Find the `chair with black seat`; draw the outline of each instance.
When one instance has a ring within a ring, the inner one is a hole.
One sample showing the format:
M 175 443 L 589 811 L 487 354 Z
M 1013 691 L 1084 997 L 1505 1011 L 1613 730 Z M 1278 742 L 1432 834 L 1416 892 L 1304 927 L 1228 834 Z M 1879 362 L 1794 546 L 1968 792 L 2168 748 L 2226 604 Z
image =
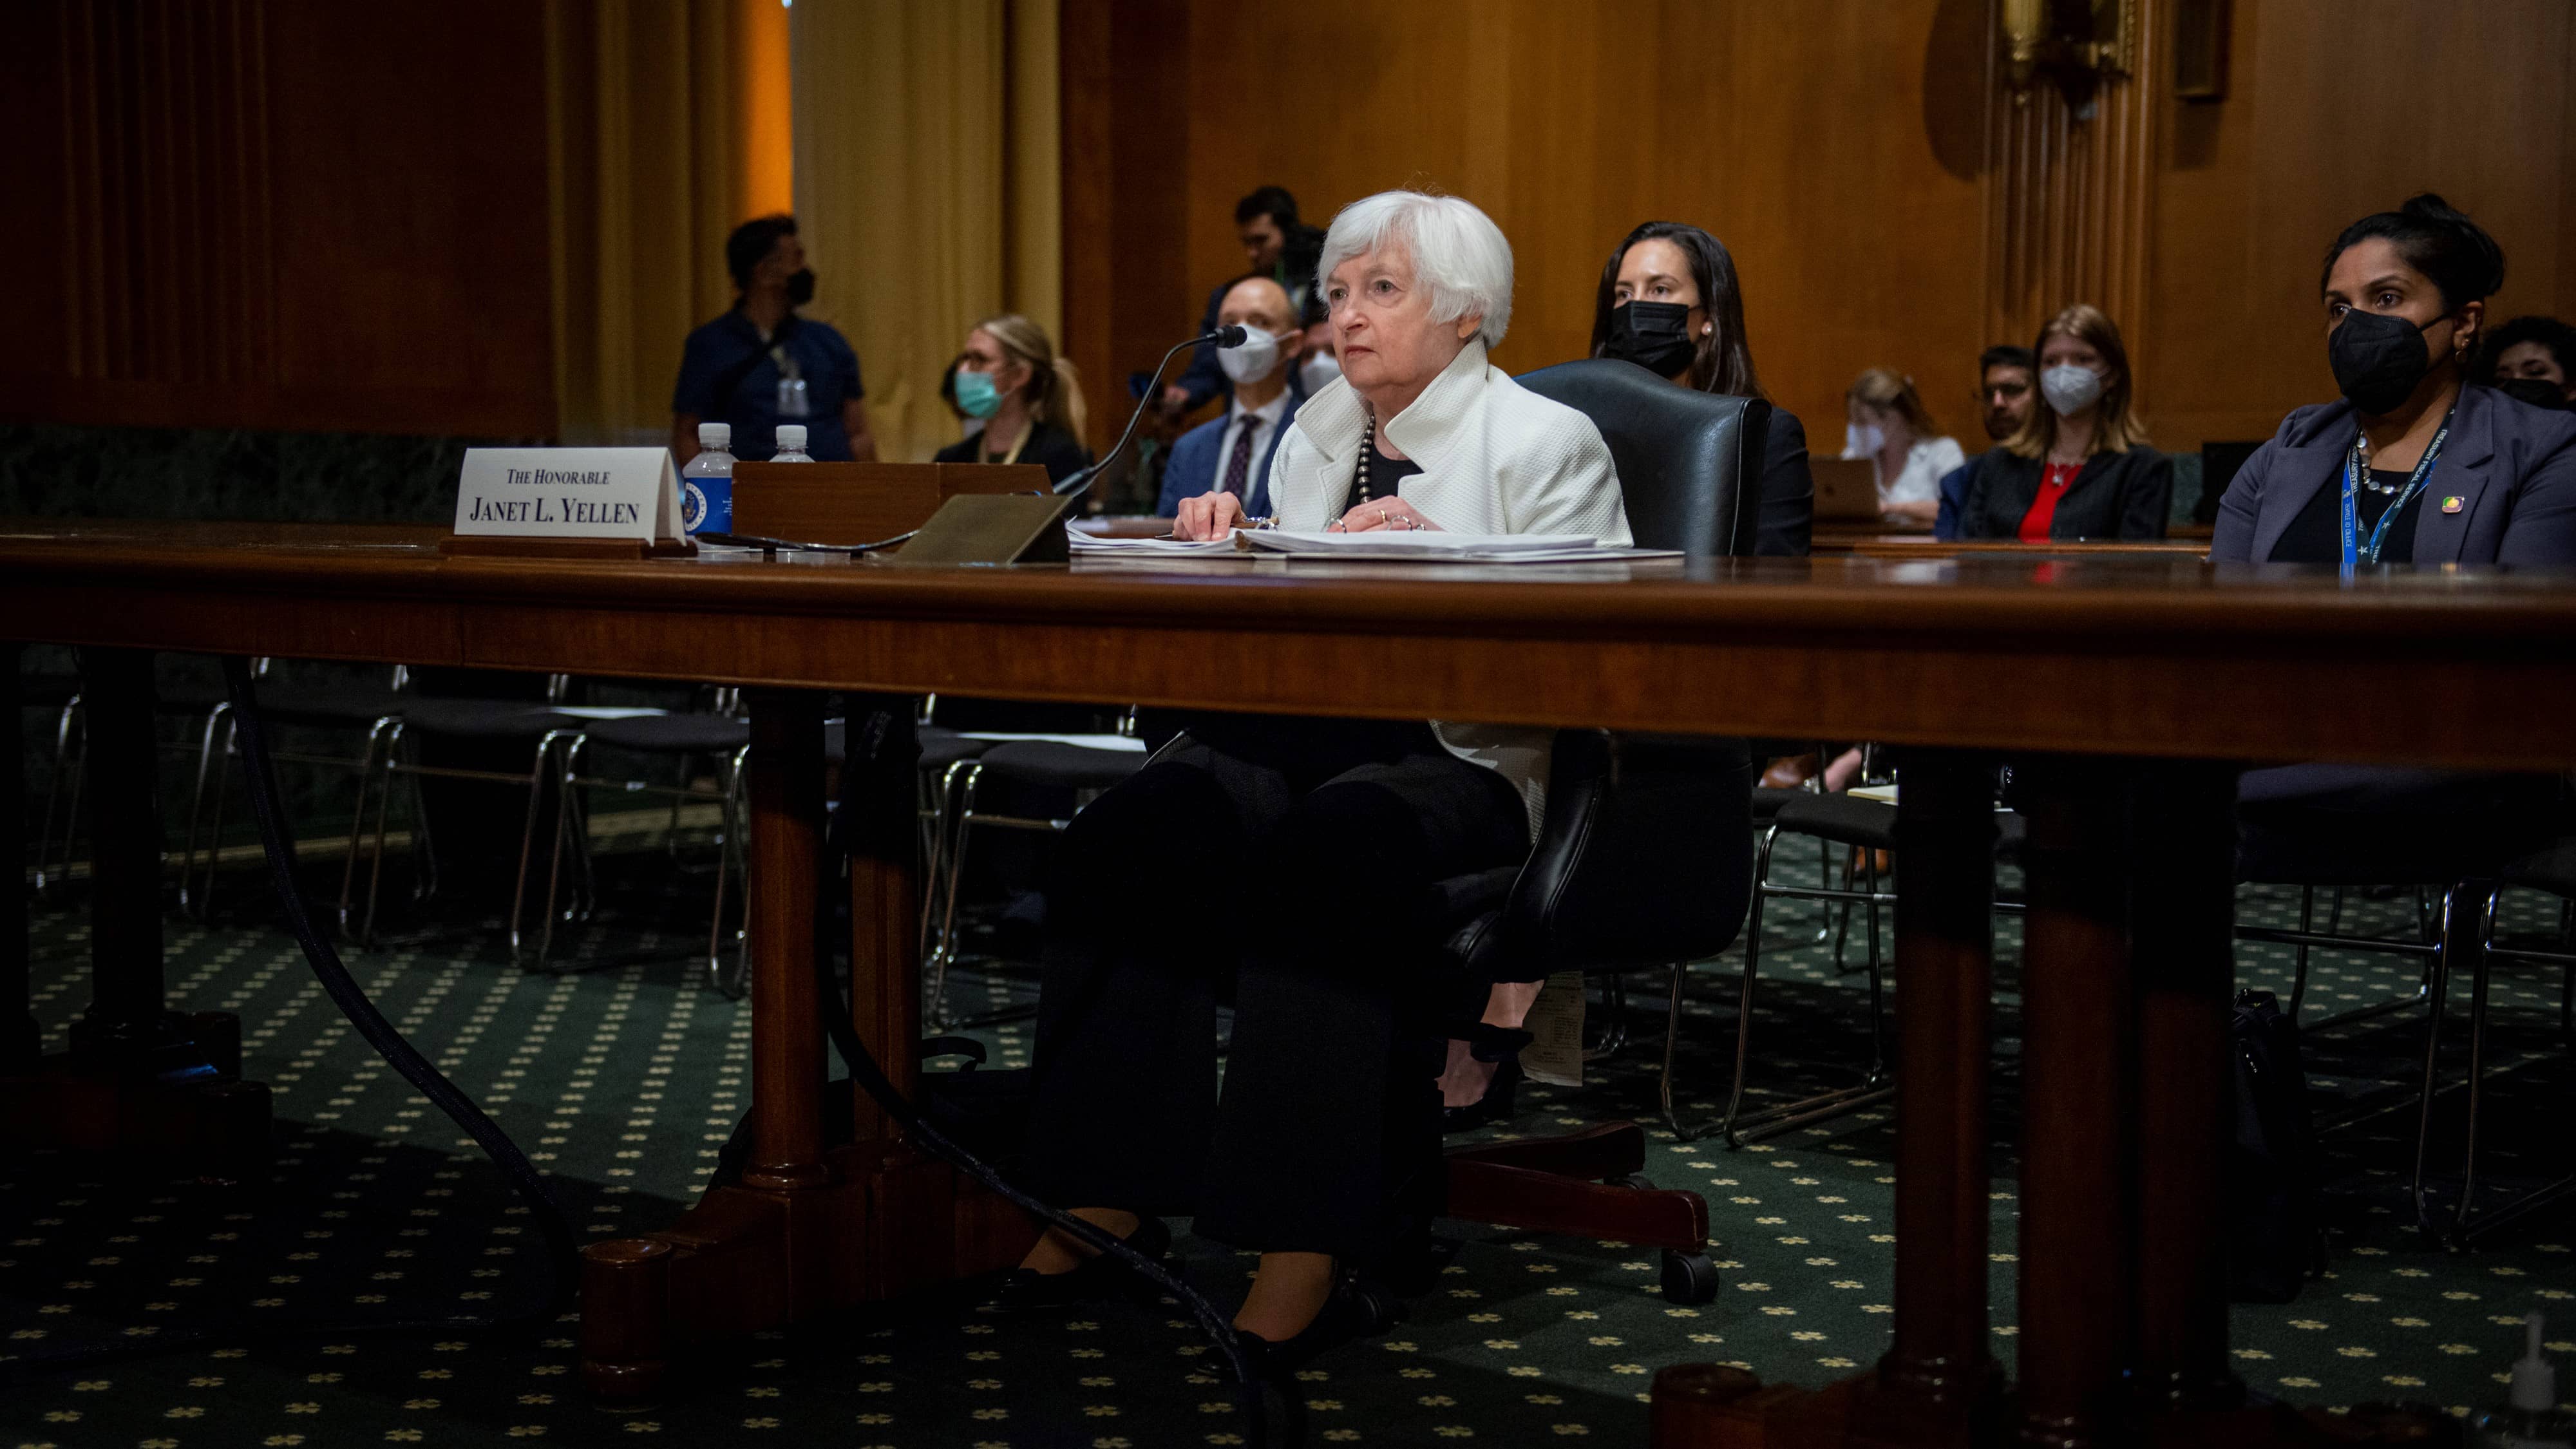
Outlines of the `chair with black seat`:
M 1457 922 L 1446 953 L 1459 975 L 1461 1012 L 1451 1035 L 1473 1042 L 1488 1032 L 1473 1022 L 1492 983 L 1541 981 L 1561 971 L 1669 970 L 1677 1009 L 1687 963 L 1723 952 L 1743 925 L 1750 897 L 1754 763 L 1743 740 L 1565 730 L 1556 739 L 1538 843 L 1523 866 L 1445 883 L 1442 894 Z M 1756 510 L 1738 484 L 1757 473 L 1771 409 L 1763 401 L 1690 392 L 1625 361 L 1587 360 L 1547 368 L 1518 379 L 1522 386 L 1587 414 L 1610 446 L 1635 542 L 1700 558 L 1750 555 Z M 1624 1242 L 1664 1252 L 1663 1291 L 1675 1302 L 1706 1303 L 1716 1290 L 1705 1202 L 1698 1193 L 1644 1184 L 1644 1129 L 1627 1120 L 1567 1136 L 1462 1146 L 1447 1153 L 1448 1214 L 1456 1218 Z
M 720 697 L 710 711 L 644 711 L 591 720 L 559 747 L 562 769 L 555 844 L 549 864 L 544 919 L 534 960 L 542 966 L 548 958 L 558 912 L 559 882 L 567 854 L 581 870 L 587 860 L 588 824 L 583 795 L 587 789 L 601 788 L 666 797 L 671 803 L 670 833 L 676 841 L 682 806 L 693 801 L 715 804 L 720 817 L 706 956 L 706 985 L 725 994 L 737 994 L 743 967 L 738 956 L 734 982 L 726 982 L 721 948 L 728 887 L 735 872 L 747 873 L 748 859 L 741 819 L 741 784 L 750 741 L 748 718 L 730 711 L 731 699 Z M 583 761 L 593 747 L 672 763 L 676 781 L 583 773 Z M 713 787 L 699 784 L 701 763 L 713 771 Z
M 565 681 L 560 675 L 549 679 L 545 701 L 416 697 L 388 725 L 378 783 L 368 885 L 358 940 L 372 940 L 387 833 L 388 815 L 395 779 L 408 780 L 414 824 L 410 845 L 419 867 L 415 894 L 423 899 L 436 892 L 435 853 L 419 782 L 424 779 L 478 781 L 523 787 L 528 797 L 507 928 L 512 960 L 524 961 L 523 915 L 537 826 L 548 789 L 555 783 L 562 747 L 588 724 L 582 717 L 557 711 Z M 417 755 L 418 744 L 430 739 L 516 745 L 532 751 L 527 773 L 428 763 Z
M 356 865 L 360 855 L 365 799 L 372 778 L 382 762 L 392 721 L 413 698 L 404 666 L 392 666 L 390 676 L 354 677 L 335 681 L 291 683 L 271 677 L 275 660 L 260 658 L 253 661 L 254 686 L 264 721 L 271 725 L 351 734 L 360 741 L 357 757 L 281 749 L 272 756 L 276 761 L 349 771 L 359 780 L 358 808 L 353 811 L 337 914 L 342 935 L 350 936 Z M 241 758 L 229 699 L 217 699 L 205 705 L 191 808 L 181 856 L 179 888 L 182 911 L 203 921 L 211 912 L 228 793 L 229 763 Z
M 1135 735 L 1136 710 L 1124 710 L 1114 733 L 1065 735 L 1056 737 L 986 739 L 981 752 L 955 760 L 950 776 L 957 780 L 952 806 L 937 837 L 947 858 L 931 863 L 942 901 L 935 943 L 929 957 L 931 979 L 926 1000 L 926 1019 L 934 1025 L 948 1025 L 945 986 L 960 943 L 957 924 L 968 844 L 977 826 L 1055 833 L 1065 829 L 1088 801 L 1138 772 L 1149 755 Z M 1063 814 L 1027 815 L 978 808 L 979 794 L 990 785 L 1006 783 L 1071 802 Z

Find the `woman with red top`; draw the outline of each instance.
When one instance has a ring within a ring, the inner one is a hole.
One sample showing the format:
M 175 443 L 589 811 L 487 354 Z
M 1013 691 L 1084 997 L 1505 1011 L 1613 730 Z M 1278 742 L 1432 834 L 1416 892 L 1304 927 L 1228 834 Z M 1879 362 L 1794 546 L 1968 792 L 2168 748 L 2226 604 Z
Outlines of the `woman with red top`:
M 2131 381 L 2118 326 L 2093 305 L 2079 304 L 2061 311 L 2042 328 L 2036 347 L 2044 406 L 2036 409 L 2016 433 L 1981 459 L 1959 511 L 1961 539 L 2018 539 L 2031 543 L 2093 539 L 2159 539 L 2165 536 L 2172 483 L 2171 459 L 2146 444 L 2142 426 L 2130 411 Z

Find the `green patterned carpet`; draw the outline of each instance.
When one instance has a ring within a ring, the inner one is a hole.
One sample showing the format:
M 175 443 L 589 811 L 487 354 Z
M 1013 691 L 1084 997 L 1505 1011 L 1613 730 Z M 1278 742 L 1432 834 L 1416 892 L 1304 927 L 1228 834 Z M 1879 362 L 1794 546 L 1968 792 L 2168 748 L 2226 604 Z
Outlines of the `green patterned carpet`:
M 256 918 L 208 928 L 169 924 L 172 1004 L 240 1013 L 250 1067 L 276 1091 L 281 1151 L 270 1180 L 241 1187 L 113 1178 L 64 1161 L 11 1162 L 0 1176 L 0 1353 L 26 1355 L 214 1336 L 182 1351 L 0 1378 L 0 1447 L 565 1443 L 1148 1446 L 1240 1443 L 1207 1349 L 1168 1306 L 1120 1305 L 1056 1317 L 994 1319 L 962 1291 L 703 1352 L 684 1386 L 644 1413 L 603 1413 L 578 1388 L 572 1322 L 539 1339 L 299 1328 L 512 1309 L 541 1294 L 544 1263 L 532 1226 L 488 1163 L 355 1038 L 280 930 Z M 1762 1149 L 1675 1143 L 1657 1126 L 1649 1175 L 1709 1197 L 1724 1287 L 1709 1307 L 1675 1307 L 1657 1295 L 1654 1255 L 1588 1242 L 1467 1228 L 1453 1265 L 1392 1335 L 1331 1354 L 1304 1377 L 1318 1441 L 1376 1444 L 1642 1442 L 1650 1372 L 1675 1360 L 1732 1360 L 1771 1378 L 1816 1383 L 1867 1365 L 1886 1345 L 1891 1253 L 1890 1139 L 1884 1120 L 1848 1119 Z M 704 938 L 702 877 L 667 877 L 657 847 L 604 859 L 607 909 L 576 945 L 588 973 L 532 976 L 508 966 L 492 922 L 429 918 L 415 938 L 352 962 L 386 1013 L 535 1155 L 583 1233 L 622 1236 L 667 1222 L 699 1191 L 748 1099 L 748 1014 L 694 983 L 690 947 Z M 2549 1309 L 2558 1352 L 2576 1335 L 2576 1225 L 2546 1216 L 2475 1255 L 2443 1254 L 2402 1228 L 2414 1118 L 2398 1111 L 2329 1136 L 2346 1232 L 2329 1275 L 2292 1304 L 2235 1311 L 2236 1362 L 2251 1387 L 2330 1405 L 2406 1399 L 2459 1408 L 2494 1401 L 2528 1307 Z M 1836 973 L 1808 905 L 1771 914 L 1756 1084 L 1771 1098 L 1844 1079 L 1865 1053 L 1862 975 Z M 2510 1180 L 2564 1171 L 2570 1079 L 2551 972 L 2522 969 L 2503 978 L 2485 1170 Z M 2422 1037 L 2415 1012 L 2311 1041 L 2321 1108 L 2402 1084 Z M 1652 1043 L 1639 1042 L 1582 1090 L 1532 1090 L 1511 1130 L 1538 1133 L 1625 1113 L 1653 1123 Z M 1740 949 L 1695 971 L 1684 1094 L 1706 1116 L 1724 1069 Z M 54 1042 L 85 1002 L 86 915 L 54 909 L 36 923 L 38 1010 Z M 2008 1361 L 2013 1341 L 2012 1072 L 2000 1073 L 1994 1212 L 1996 1347 Z M 2310 1004 L 2332 1010 L 2395 992 L 2412 978 L 2393 958 L 2323 959 Z M 1249 1261 L 1182 1235 L 1187 1272 L 1222 1298 Z M 963 971 L 951 990 L 976 1010 L 1028 1000 L 1018 973 Z M 2346 928 L 2406 929 L 2414 904 L 2355 901 Z M 2247 979 L 2287 990 L 2287 950 L 2245 949 Z M 1025 1022 L 982 1029 L 998 1066 L 1025 1062 Z M 2513 898 L 2511 931 L 2554 932 L 2554 901 Z M 2289 924 L 2294 897 L 2248 893 L 2246 916 Z M 1631 1020 L 1643 1038 L 1661 1031 L 1641 981 Z M 2007 920 L 1999 942 L 2008 989 L 2019 927 Z M 1997 1022 L 2007 1067 L 2014 1047 L 2009 988 Z M 2456 1112 L 2444 1113 L 2443 1162 L 2456 1160 Z M 231 899 L 250 910 L 258 882 L 243 875 Z

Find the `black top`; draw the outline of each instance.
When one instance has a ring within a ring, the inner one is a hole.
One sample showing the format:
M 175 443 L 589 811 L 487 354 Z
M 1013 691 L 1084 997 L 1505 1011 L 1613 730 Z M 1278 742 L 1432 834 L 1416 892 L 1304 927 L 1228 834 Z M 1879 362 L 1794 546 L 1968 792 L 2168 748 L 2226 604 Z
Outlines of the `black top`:
M 2165 538 L 2173 480 L 2171 458 L 2143 443 L 2122 452 L 2094 452 L 2058 500 L 2051 524 L 2052 540 L 2152 540 Z M 1959 539 L 2017 539 L 2022 521 L 2038 495 L 2044 472 L 2044 459 L 2019 456 L 1999 446 L 1982 455 L 1968 481 L 1957 513 Z
M 1814 503 L 1814 491 L 1805 432 L 1799 418 L 1785 409 L 1774 407 L 1770 417 L 1757 493 L 1757 529 L 1754 553 L 1758 556 L 1806 557 L 1810 551 Z
M 1046 468 L 1052 484 L 1089 465 L 1091 456 L 1068 431 L 1052 422 L 1041 422 L 1035 425 L 1014 461 L 1024 464 L 1039 464 Z M 1008 450 L 997 456 L 986 457 L 980 452 L 981 433 L 938 451 L 932 461 L 947 463 L 1002 463 L 1008 456 Z
M 790 314 L 767 339 L 739 309 L 700 326 L 688 336 L 672 403 L 673 413 L 731 425 L 730 453 L 741 461 L 767 461 L 775 451 L 775 429 L 780 422 L 801 423 L 808 429 L 807 454 L 817 461 L 850 461 L 853 455 L 845 427 L 845 404 L 864 397 L 859 361 L 847 340 L 831 325 Z M 781 416 L 779 381 L 791 373 L 806 381 L 805 415 Z
M 1375 430 L 1371 429 L 1364 444 L 1366 451 L 1366 488 L 1362 490 L 1355 475 L 1352 505 L 1396 496 L 1401 480 L 1423 472 L 1419 463 L 1409 458 L 1401 459 L 1390 458 L 1380 450 Z
M 2340 469 L 2326 487 L 2321 487 L 2281 534 L 2269 556 L 2269 561 L 2291 563 L 2339 563 L 2341 558 L 2341 514 L 2342 476 Z M 2391 522 L 2379 555 L 2381 563 L 2412 562 L 2417 523 L 2430 483 L 2407 501 L 2397 518 Z M 2363 545 L 2397 494 L 2365 488 L 2356 493 L 2357 542 Z M 2402 491 L 2413 471 L 2372 469 L 2370 478 L 2384 487 Z

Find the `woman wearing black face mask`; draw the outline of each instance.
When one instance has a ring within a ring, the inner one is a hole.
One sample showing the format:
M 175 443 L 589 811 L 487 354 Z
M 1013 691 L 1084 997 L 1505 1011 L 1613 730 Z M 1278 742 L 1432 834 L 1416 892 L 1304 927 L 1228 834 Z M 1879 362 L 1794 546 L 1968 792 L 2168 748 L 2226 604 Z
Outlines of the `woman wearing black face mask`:
M 2351 224 L 2328 250 L 2321 291 L 2329 320 L 2325 352 L 2344 400 L 2295 410 L 2238 473 L 2220 502 L 2211 556 L 2216 561 L 2335 563 L 2353 569 L 2399 563 L 2576 563 L 2576 415 L 2537 409 L 2465 379 L 2489 297 L 2503 282 L 2504 258 L 2493 238 L 2437 196 L 2426 194 Z
M 2502 283 L 2503 255 L 2491 236 L 2436 196 L 2424 195 L 2348 226 L 2328 250 L 2321 289 L 2329 320 L 2325 353 L 2345 400 L 2296 410 L 2233 479 L 2221 502 L 2210 558 L 2223 562 L 2335 563 L 2356 571 L 2387 564 L 2576 564 L 2576 415 L 2539 409 L 2463 380 L 2489 297 Z M 2566 829 L 2565 793 L 2557 776 L 2312 763 L 2248 770 L 2239 783 L 2239 877 L 2286 883 L 2445 882 L 2487 876 Z
M 1591 355 L 1632 361 L 1682 386 L 1725 395 L 1764 398 L 1749 351 L 1733 261 L 1723 245 L 1703 229 L 1669 222 L 1649 222 L 1628 233 L 1606 262 L 1598 291 Z M 1804 430 L 1797 416 L 1774 406 L 1758 488 L 1757 554 L 1804 557 L 1809 551 L 1813 511 L 1813 489 Z

